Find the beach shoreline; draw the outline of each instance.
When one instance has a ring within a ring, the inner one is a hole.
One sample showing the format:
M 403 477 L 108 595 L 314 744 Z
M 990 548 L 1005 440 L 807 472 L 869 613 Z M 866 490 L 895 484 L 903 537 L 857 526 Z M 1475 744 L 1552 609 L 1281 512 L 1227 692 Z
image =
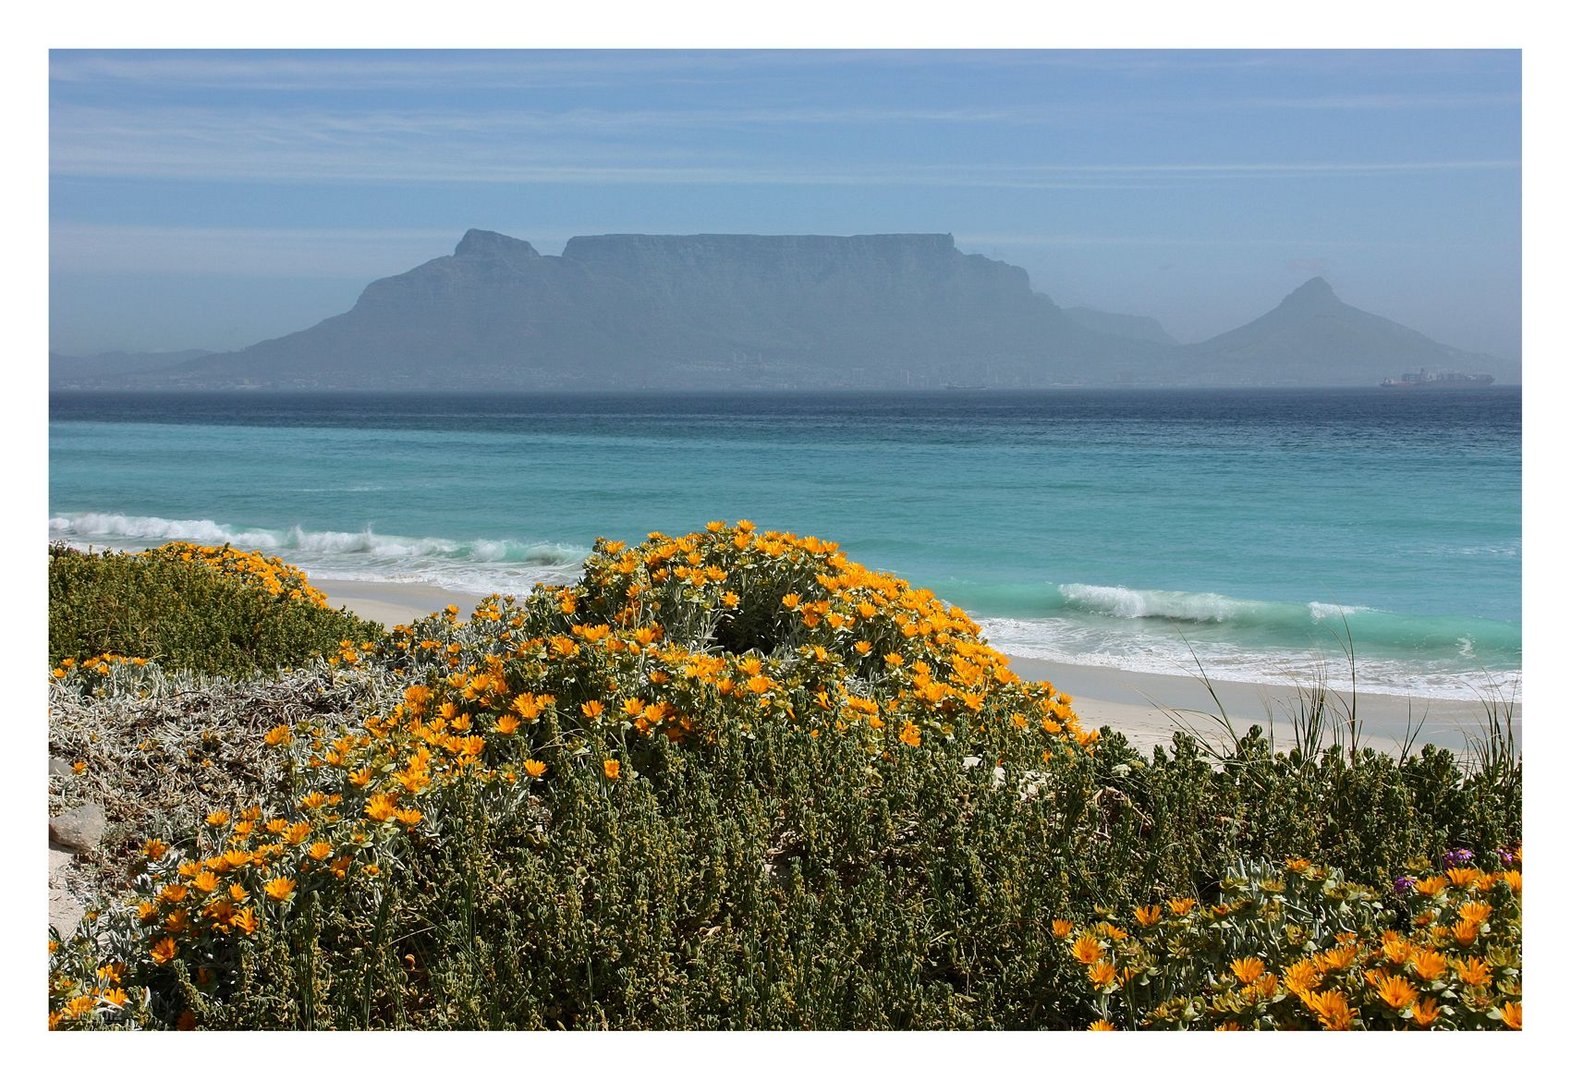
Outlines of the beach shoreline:
M 1174 732 L 1188 729 L 1209 740 L 1226 739 L 1223 716 L 1239 734 L 1258 723 L 1280 748 L 1293 745 L 1293 718 L 1307 690 L 1283 685 L 1212 680 L 1209 684 L 1198 676 L 1166 675 L 1087 665 L 1068 664 L 1010 655 L 1011 668 L 1024 679 L 1049 682 L 1072 697 L 1074 710 L 1086 728 L 1112 727 L 1143 753 L 1170 744 Z M 1488 719 L 1487 690 L 1474 702 L 1364 693 L 1330 692 L 1331 714 L 1344 719 L 1350 711 L 1358 721 L 1358 745 L 1398 754 L 1410 740 L 1416 745 L 1430 743 L 1456 751 L 1467 751 L 1469 740 L 1482 737 Z M 314 578 L 312 584 L 328 596 L 330 604 L 389 626 L 409 623 L 452 604 L 466 617 L 483 596 L 421 583 Z M 1517 748 L 1522 746 L 1522 707 L 1519 699 L 1510 708 Z

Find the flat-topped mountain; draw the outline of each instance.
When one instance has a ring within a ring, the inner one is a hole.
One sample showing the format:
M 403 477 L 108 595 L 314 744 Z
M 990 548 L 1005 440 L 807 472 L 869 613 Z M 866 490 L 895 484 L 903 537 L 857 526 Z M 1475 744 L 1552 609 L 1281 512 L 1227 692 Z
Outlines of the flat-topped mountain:
M 1032 289 L 1024 269 L 957 249 L 950 234 L 833 236 L 625 235 L 574 237 L 559 256 L 544 256 L 524 240 L 474 228 L 447 255 L 368 285 L 352 309 L 301 331 L 228 353 L 210 354 L 148 370 L 134 364 L 73 385 L 159 389 L 431 389 L 464 390 L 590 389 L 917 388 L 951 384 L 987 386 L 1269 384 L 1305 383 L 1322 348 L 1339 348 L 1318 383 L 1372 384 L 1411 363 L 1455 367 L 1457 353 L 1406 329 L 1340 304 L 1308 302 L 1329 288 L 1311 283 L 1262 320 L 1197 346 L 1176 347 L 1152 319 L 1082 312 L 1072 316 Z M 1401 347 L 1383 353 L 1382 339 Z M 1341 348 L 1356 336 L 1359 350 Z

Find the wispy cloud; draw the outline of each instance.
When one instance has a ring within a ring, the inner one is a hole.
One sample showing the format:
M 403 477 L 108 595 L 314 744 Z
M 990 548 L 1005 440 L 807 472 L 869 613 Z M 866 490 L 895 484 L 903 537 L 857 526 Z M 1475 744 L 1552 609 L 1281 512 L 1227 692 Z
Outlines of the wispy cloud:
M 887 160 L 849 160 L 834 147 L 819 148 L 812 158 L 748 153 L 705 142 L 687 143 L 650 134 L 661 126 L 790 123 L 958 122 L 976 117 L 947 110 L 704 110 L 696 114 L 677 112 L 466 113 L 432 110 L 338 113 L 322 111 L 288 113 L 174 109 L 151 113 L 64 106 L 52 115 L 50 172 L 56 177 L 147 178 L 275 183 L 320 182 L 667 184 L 873 185 L 955 187 L 1067 188 L 1515 169 L 1521 163 L 1510 158 L 1380 161 L 1198 161 L 1086 163 Z
M 1265 73 L 1290 70 L 1388 74 L 1395 67 L 1409 73 L 1441 76 L 1496 70 L 1513 58 L 1511 50 L 1309 50 L 897 49 L 765 48 L 674 50 L 667 49 L 441 50 L 253 50 L 121 51 L 57 50 L 50 57 L 50 79 L 61 86 L 118 85 L 123 87 L 221 89 L 226 91 L 381 90 L 466 87 L 475 88 L 583 87 L 652 80 L 675 83 L 767 73 L 854 66 L 865 71 L 899 72 L 913 67 L 988 70 L 1028 69 L 1088 72 L 1144 78 L 1206 72 Z
M 1383 236 L 1337 237 L 1294 235 L 1235 236 L 1132 233 L 1126 234 L 974 232 L 956 230 L 954 234 L 957 246 L 963 250 L 986 248 L 997 250 L 1035 251 L 1039 249 L 1094 247 L 1253 248 L 1430 250 L 1454 250 L 1455 244 L 1444 239 L 1426 240 L 1398 240 Z M 1515 244 L 1515 238 L 1502 236 L 1496 246 L 1505 250 Z
M 762 71 L 898 62 L 902 54 L 875 50 L 562 50 L 534 51 L 434 50 L 376 51 L 227 51 L 141 52 L 55 51 L 50 57 L 50 80 L 62 86 L 111 85 L 168 90 L 172 88 L 289 92 L 316 91 L 545 88 L 579 88 L 653 81 L 676 83 L 738 76 L 754 77 Z

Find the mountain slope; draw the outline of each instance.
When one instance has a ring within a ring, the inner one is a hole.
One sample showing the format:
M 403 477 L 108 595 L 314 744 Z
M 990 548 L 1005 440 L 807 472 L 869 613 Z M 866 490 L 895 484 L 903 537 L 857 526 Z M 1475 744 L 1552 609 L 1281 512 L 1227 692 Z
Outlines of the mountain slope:
M 542 256 L 525 241 L 472 229 L 449 255 L 369 285 L 351 310 L 308 329 L 231 353 L 205 357 L 142 381 L 171 387 L 388 388 L 701 388 L 933 386 L 981 379 L 998 386 L 1088 382 L 1088 374 L 1124 380 L 1164 352 L 1158 347 L 1099 334 L 1071 322 L 1017 267 L 957 251 L 949 235 L 815 236 L 602 236 L 571 239 L 561 256 Z
M 179 363 L 54 363 L 64 386 L 112 389 L 494 390 L 605 389 L 937 388 L 950 383 L 996 387 L 1096 386 L 1369 385 L 1406 370 L 1460 368 L 1498 373 L 1499 362 L 1436 343 L 1422 334 L 1340 302 L 1324 279 L 1314 278 L 1255 321 L 1196 345 L 1177 346 L 1154 320 L 1078 309 L 1068 313 L 1032 289 L 1024 269 L 958 250 L 947 233 L 849 236 L 617 235 L 572 238 L 559 256 L 543 256 L 527 241 L 471 229 L 450 254 L 368 285 L 350 310 L 297 332 L 228 353 L 200 355 Z
M 1421 367 L 1493 372 L 1499 361 L 1441 344 L 1414 330 L 1343 303 L 1323 278 L 1315 277 L 1287 296 L 1276 308 L 1248 324 L 1183 349 L 1182 369 L 1187 379 L 1196 383 L 1224 385 L 1374 385 L 1385 377 Z

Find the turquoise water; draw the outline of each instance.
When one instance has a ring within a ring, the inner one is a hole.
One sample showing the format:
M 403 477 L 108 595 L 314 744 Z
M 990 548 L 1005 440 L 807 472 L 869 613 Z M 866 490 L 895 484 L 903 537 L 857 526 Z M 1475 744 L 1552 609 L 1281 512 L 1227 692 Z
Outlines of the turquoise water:
M 1515 388 L 1413 394 L 1373 388 L 1311 391 L 1080 391 L 857 394 L 439 396 L 56 394 L 50 400 L 50 537 L 78 543 L 138 547 L 173 539 L 231 543 L 280 555 L 316 576 L 424 582 L 470 592 L 521 592 L 537 581 L 568 581 L 597 535 L 637 542 L 649 531 L 686 532 L 718 517 L 837 540 L 854 559 L 928 587 L 975 615 L 995 645 L 1018 655 L 1174 673 L 1288 683 L 1326 674 L 1345 683 L 1344 641 L 1350 634 L 1362 689 L 1474 700 L 1482 688 L 1518 679 L 1521 660 L 1521 396 Z

